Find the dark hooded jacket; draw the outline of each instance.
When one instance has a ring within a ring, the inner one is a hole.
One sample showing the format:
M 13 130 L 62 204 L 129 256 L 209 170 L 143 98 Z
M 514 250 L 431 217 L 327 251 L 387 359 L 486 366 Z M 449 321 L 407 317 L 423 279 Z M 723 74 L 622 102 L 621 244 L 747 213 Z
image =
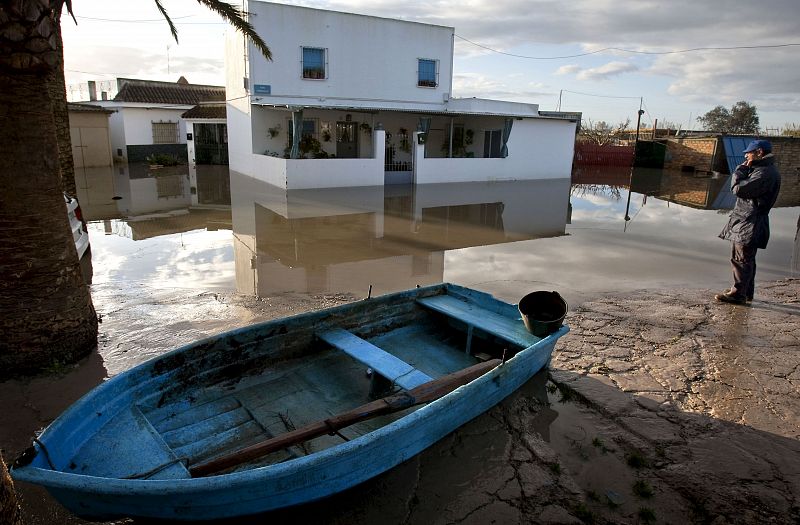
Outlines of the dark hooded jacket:
M 750 166 L 742 164 L 737 167 L 731 178 L 731 192 L 738 197 L 728 222 L 719 236 L 724 239 L 728 239 L 736 243 L 758 248 L 766 248 L 770 232 L 769 227 L 768 214 L 775 202 L 779 193 L 781 180 L 778 172 L 774 165 L 775 158 L 771 153 L 753 162 Z

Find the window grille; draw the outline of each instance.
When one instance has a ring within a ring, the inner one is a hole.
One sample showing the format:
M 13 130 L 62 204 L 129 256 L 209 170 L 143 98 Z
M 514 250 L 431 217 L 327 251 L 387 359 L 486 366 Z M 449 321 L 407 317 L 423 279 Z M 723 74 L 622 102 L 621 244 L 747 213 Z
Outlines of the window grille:
M 320 48 L 302 47 L 302 78 L 307 79 L 323 79 L 327 78 L 326 71 L 326 56 L 325 49 Z
M 418 87 L 437 87 L 437 78 L 438 74 L 437 67 L 437 61 L 432 59 L 418 59 Z
M 176 144 L 180 143 L 179 136 L 179 127 L 177 122 L 152 122 L 153 144 Z

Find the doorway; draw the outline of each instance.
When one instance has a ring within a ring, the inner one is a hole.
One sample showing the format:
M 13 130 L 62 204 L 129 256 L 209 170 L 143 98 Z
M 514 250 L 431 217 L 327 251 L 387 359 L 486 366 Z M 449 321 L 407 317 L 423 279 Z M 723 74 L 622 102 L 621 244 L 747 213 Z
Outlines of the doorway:
M 355 122 L 340 121 L 336 123 L 336 154 L 337 158 L 358 158 L 358 124 Z

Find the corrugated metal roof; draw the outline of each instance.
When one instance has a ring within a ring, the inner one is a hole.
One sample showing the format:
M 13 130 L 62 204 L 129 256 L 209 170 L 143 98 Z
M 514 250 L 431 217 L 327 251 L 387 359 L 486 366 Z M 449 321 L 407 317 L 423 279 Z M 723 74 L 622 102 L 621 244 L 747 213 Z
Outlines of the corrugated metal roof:
M 225 101 L 225 88 L 221 86 L 195 85 L 181 82 L 177 83 L 119 78 L 119 90 L 113 100 L 119 102 L 151 103 L 183 105 L 195 105 L 205 101 Z
M 743 151 L 751 141 L 756 140 L 756 137 L 750 136 L 723 136 L 722 140 L 724 147 L 729 169 L 729 173 L 733 173 L 738 165 L 745 161 Z
M 296 107 L 306 109 L 324 109 L 338 111 L 351 111 L 365 113 L 374 113 L 389 112 L 441 116 L 458 116 L 462 115 L 477 116 L 503 117 L 524 118 L 537 118 L 555 120 L 571 120 L 570 118 L 559 116 L 560 117 L 552 116 L 516 115 L 507 113 L 485 112 L 454 111 L 432 110 L 417 108 L 413 109 L 401 108 L 380 108 L 360 106 L 338 106 L 307 104 L 298 105 L 272 104 L 260 102 L 254 104 L 279 109 L 291 110 Z

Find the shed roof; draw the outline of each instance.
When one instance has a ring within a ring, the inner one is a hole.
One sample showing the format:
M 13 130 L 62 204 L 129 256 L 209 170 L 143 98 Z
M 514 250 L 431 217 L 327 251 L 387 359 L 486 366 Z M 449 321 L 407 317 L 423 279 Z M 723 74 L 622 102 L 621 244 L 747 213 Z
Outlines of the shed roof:
M 182 118 L 187 119 L 226 119 L 226 106 L 224 102 L 222 103 L 205 103 L 197 105 L 182 114 Z
M 86 112 L 101 113 L 110 114 L 114 112 L 99 106 L 87 104 L 83 104 L 68 102 L 67 107 L 68 111 L 77 112 Z
M 205 101 L 225 101 L 225 88 L 221 86 L 201 85 L 190 84 L 180 81 L 176 83 L 145 80 L 118 78 L 119 90 L 113 100 L 119 102 L 151 103 L 185 105 L 196 105 Z

